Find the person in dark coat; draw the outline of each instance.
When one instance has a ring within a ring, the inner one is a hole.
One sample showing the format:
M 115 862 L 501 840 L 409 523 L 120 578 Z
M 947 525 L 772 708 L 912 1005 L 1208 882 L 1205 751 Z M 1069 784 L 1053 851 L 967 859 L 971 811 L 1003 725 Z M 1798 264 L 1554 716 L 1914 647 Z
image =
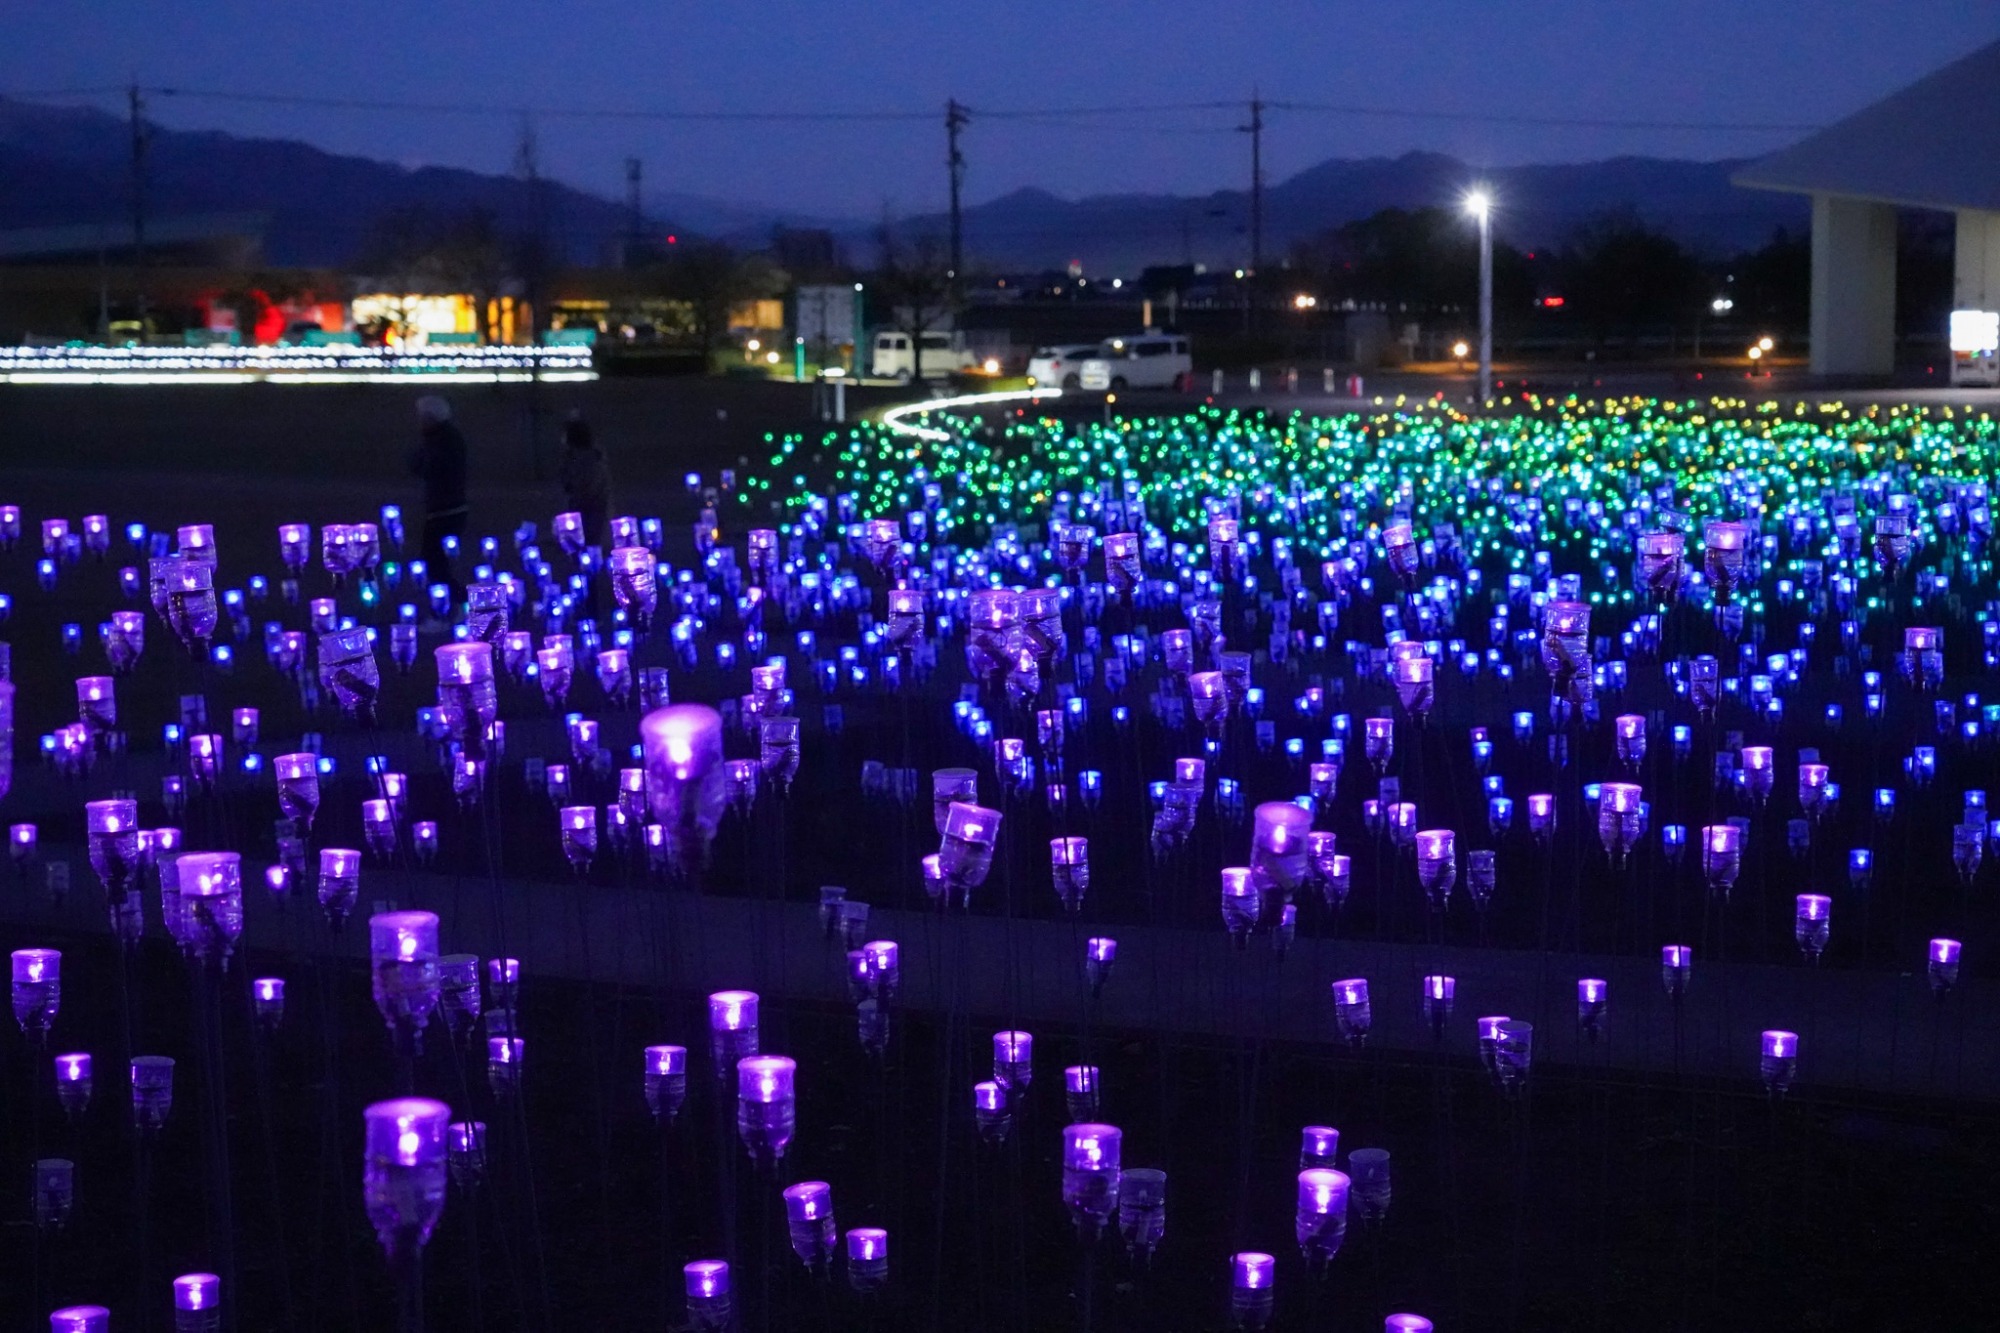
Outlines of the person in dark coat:
M 427 396 L 416 403 L 421 429 L 420 442 L 410 456 L 410 471 L 422 481 L 424 492 L 422 550 L 429 582 L 448 585 L 454 607 L 462 598 L 463 591 L 454 575 L 453 560 L 446 546 L 447 538 L 462 538 L 469 511 L 467 500 L 468 447 L 465 439 L 453 420 L 449 403 L 441 397 Z
M 559 477 L 567 506 L 581 516 L 585 546 L 597 547 L 601 555 L 608 550 L 608 526 L 612 505 L 610 472 L 603 452 L 596 446 L 591 426 L 579 410 L 569 414 L 564 427 L 564 448 Z M 601 570 L 590 578 L 584 609 L 585 616 L 596 619 L 600 604 L 598 584 L 602 576 Z

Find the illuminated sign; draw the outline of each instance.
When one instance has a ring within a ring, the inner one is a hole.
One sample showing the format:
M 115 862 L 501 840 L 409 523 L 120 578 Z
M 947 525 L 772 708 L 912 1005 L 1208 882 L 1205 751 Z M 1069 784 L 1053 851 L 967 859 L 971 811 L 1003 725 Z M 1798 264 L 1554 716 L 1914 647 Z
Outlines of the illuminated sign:
M 1949 318 L 1949 347 L 1953 353 L 1990 353 L 2000 349 L 2000 312 L 1977 310 L 1953 310 Z

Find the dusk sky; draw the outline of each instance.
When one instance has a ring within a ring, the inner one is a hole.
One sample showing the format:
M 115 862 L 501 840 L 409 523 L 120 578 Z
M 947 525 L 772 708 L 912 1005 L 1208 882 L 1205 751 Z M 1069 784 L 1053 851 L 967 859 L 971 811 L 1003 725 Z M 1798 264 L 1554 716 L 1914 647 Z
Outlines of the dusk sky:
M 573 184 L 617 196 L 627 155 L 644 159 L 649 194 L 669 190 L 850 217 L 935 208 L 944 200 L 942 105 L 953 96 L 975 109 L 966 138 L 968 200 L 976 202 L 1028 184 L 1062 194 L 1238 188 L 1248 173 L 1240 110 L 1150 110 L 1009 120 L 978 117 L 978 111 L 1113 108 L 1247 99 L 1254 85 L 1270 100 L 1575 120 L 1822 125 L 2000 36 L 1996 0 L 1684 0 L 1644 6 L 1595 0 L 1417 0 L 1395 5 L 1094 0 L 1093 4 L 817 3 L 771 0 L 755 5 L 348 0 L 336 6 L 273 5 L 270 0 L 21 6 L 0 52 L 0 93 L 23 94 L 139 82 L 217 92 L 405 102 L 703 112 L 911 112 L 918 121 L 822 123 L 537 119 L 546 169 Z M 1626 153 L 1709 158 L 1756 154 L 1799 137 L 1791 132 L 1528 125 L 1272 109 L 1264 143 L 1271 180 L 1327 158 L 1441 149 L 1478 164 L 1585 160 Z M 345 109 L 190 98 L 154 98 L 152 114 L 167 125 L 303 139 L 329 149 L 402 161 L 507 170 L 518 131 L 518 115 Z

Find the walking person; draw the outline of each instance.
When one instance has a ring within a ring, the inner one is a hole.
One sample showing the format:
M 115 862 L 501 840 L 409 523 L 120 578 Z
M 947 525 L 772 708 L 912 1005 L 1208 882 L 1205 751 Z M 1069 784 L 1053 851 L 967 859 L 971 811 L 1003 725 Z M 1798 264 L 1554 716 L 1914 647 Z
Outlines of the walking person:
M 568 508 L 581 516 L 585 547 L 596 549 L 600 558 L 608 551 L 608 525 L 612 505 L 610 472 L 603 452 L 596 445 L 593 430 L 581 411 L 572 411 L 565 422 L 563 459 L 560 470 L 560 480 Z M 583 609 L 584 617 L 596 619 L 600 610 L 599 584 L 602 577 L 601 567 L 589 575 Z
M 421 432 L 419 442 L 410 457 L 410 472 L 422 480 L 424 496 L 422 551 L 428 583 L 448 586 L 450 608 L 457 609 L 464 591 L 455 576 L 454 559 L 446 541 L 461 539 L 467 523 L 467 443 L 453 419 L 449 402 L 440 396 L 425 396 L 416 403 Z M 428 614 L 425 627 L 433 632 L 448 628 L 447 624 Z

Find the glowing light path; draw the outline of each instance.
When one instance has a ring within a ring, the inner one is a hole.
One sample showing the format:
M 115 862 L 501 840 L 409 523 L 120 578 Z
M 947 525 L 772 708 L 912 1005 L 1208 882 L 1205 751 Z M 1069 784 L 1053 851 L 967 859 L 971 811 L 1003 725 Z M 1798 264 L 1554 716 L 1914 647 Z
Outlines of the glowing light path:
M 1062 397 L 1062 390 L 1055 388 L 1040 388 L 1029 390 L 1008 390 L 936 399 L 898 406 L 882 414 L 881 425 L 896 435 L 931 441 L 945 441 L 953 438 L 952 433 L 940 428 L 913 424 L 908 418 L 1009 402 L 1036 401 Z

